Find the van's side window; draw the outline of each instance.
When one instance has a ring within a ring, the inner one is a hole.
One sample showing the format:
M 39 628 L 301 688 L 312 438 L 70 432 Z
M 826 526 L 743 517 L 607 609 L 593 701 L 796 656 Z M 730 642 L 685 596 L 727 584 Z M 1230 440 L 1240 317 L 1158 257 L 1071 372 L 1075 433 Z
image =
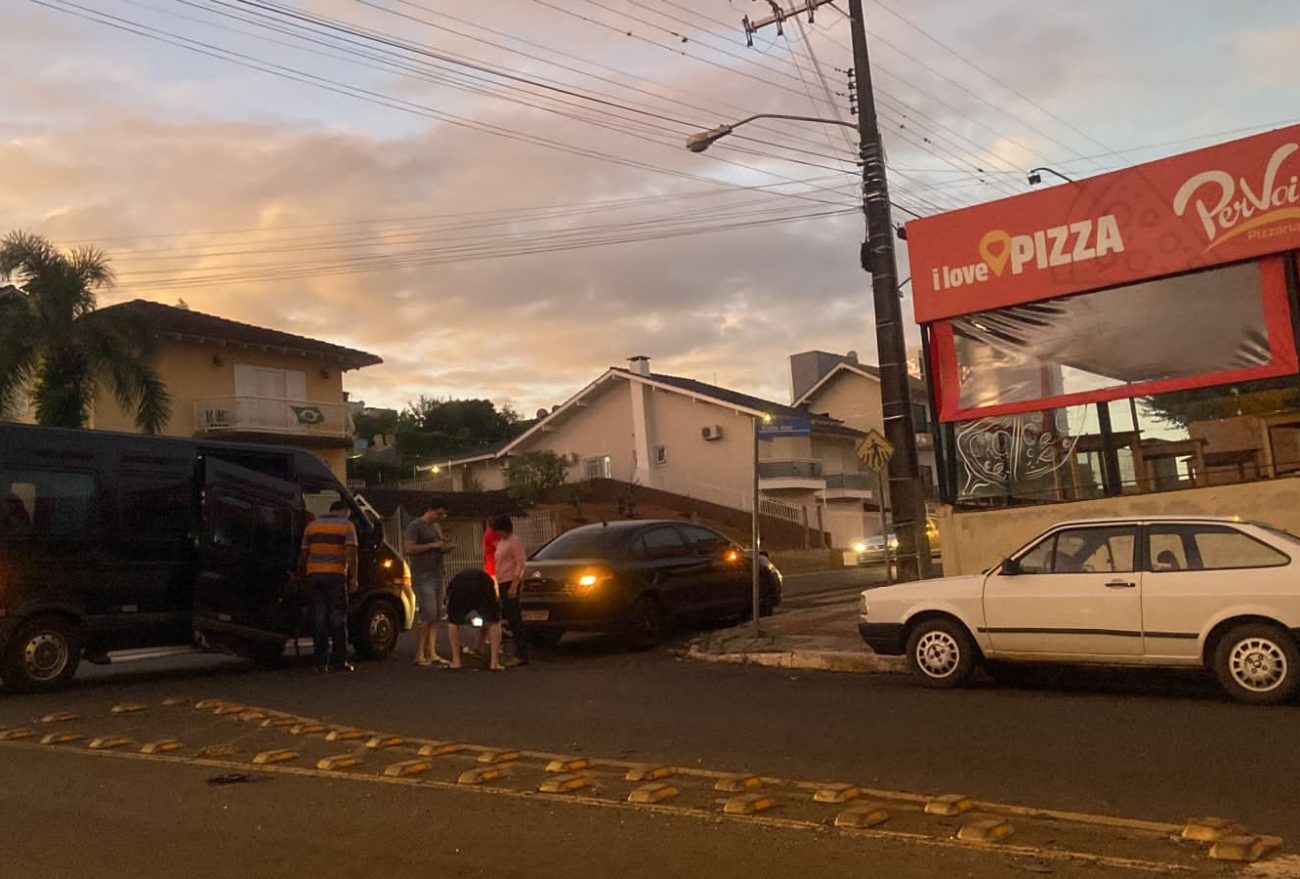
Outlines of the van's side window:
M 129 545 L 133 558 L 151 557 L 160 554 L 167 558 L 189 536 L 190 520 L 184 511 L 190 508 L 193 489 L 192 477 L 185 473 L 141 473 L 123 472 L 119 478 L 118 500 L 123 544 Z
M 292 513 L 286 508 L 253 502 L 218 493 L 211 502 L 211 541 L 215 546 L 255 555 L 270 560 L 278 559 L 288 565 L 292 564 L 296 556 L 294 525 Z
M 95 480 L 90 473 L 64 471 L 0 469 L 0 533 L 11 535 L 54 536 L 84 535 L 95 527 Z

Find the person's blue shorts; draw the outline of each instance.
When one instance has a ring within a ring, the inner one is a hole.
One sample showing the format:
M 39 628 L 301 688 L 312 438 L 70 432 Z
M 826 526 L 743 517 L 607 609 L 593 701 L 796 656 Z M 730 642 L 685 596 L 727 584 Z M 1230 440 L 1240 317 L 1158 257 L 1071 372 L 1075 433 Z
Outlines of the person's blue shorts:
M 413 587 L 417 597 L 419 612 L 421 619 L 427 622 L 436 622 L 446 618 L 446 585 L 445 578 L 440 574 L 413 574 Z

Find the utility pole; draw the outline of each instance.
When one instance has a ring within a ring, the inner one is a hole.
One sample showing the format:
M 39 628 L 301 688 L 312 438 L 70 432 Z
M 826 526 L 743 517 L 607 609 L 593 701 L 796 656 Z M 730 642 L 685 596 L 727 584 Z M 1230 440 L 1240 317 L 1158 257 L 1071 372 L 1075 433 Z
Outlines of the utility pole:
M 860 255 L 862 267 L 871 274 L 885 433 L 895 452 L 888 465 L 889 497 L 897 540 L 897 569 L 899 581 L 915 580 L 930 575 L 931 561 L 925 525 L 924 495 L 920 479 L 906 359 L 906 347 L 894 249 L 894 233 L 882 141 L 875 107 L 862 0 L 848 0 L 853 52 L 866 236 Z M 766 19 L 744 22 L 747 34 L 804 10 L 810 11 L 832 0 L 811 0 L 792 12 L 778 12 Z

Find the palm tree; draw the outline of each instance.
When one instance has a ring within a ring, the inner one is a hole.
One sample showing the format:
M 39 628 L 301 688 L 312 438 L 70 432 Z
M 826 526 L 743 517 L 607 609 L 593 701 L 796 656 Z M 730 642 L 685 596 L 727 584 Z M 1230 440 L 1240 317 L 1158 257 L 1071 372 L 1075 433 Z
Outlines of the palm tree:
M 40 236 L 16 230 L 0 240 L 0 278 L 18 284 L 0 296 L 0 418 L 15 418 L 31 392 L 37 421 L 43 425 L 82 428 L 87 422 L 99 382 L 105 382 L 123 408 L 135 410 L 137 426 L 149 434 L 164 428 L 171 415 L 170 395 L 154 366 L 156 343 L 147 328 L 131 317 L 108 312 L 96 312 L 96 291 L 112 285 L 114 276 L 105 253 L 85 246 L 64 253 Z

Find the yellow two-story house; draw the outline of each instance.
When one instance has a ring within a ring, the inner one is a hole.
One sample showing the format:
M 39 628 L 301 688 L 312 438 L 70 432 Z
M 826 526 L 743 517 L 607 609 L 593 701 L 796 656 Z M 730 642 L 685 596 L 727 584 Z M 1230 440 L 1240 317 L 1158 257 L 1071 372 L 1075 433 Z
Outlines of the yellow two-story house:
M 353 443 L 353 425 L 343 390 L 343 372 L 381 363 L 379 356 L 339 345 L 155 302 L 135 300 L 101 310 L 128 313 L 151 329 L 158 341 L 157 369 L 171 394 L 173 412 L 163 434 L 294 445 L 317 454 L 341 480 L 346 480 L 346 460 Z M 95 403 L 89 426 L 95 429 L 137 432 L 134 413 L 121 407 L 111 394 L 101 389 Z

